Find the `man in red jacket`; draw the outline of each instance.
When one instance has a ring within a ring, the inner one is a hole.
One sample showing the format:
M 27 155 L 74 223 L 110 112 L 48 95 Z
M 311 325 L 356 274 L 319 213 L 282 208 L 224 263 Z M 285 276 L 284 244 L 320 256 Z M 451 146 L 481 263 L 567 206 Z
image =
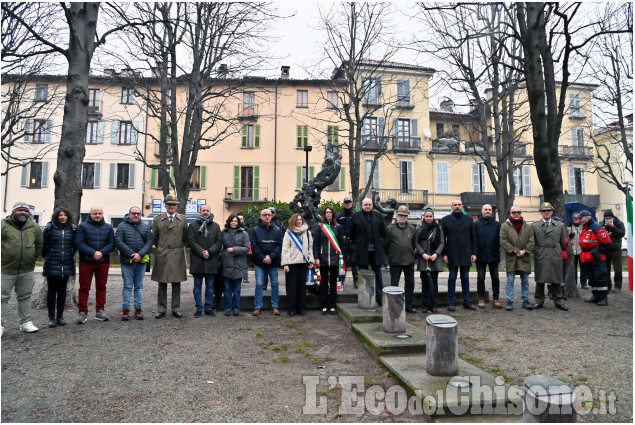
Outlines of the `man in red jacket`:
M 612 247 L 612 243 L 607 231 L 602 225 L 593 219 L 590 212 L 583 209 L 580 213 L 580 220 L 583 227 L 580 237 L 580 246 L 582 251 L 580 255 L 581 265 L 587 276 L 591 285 L 593 297 L 584 301 L 596 303 L 599 306 L 608 306 L 607 296 L 608 292 L 608 286 L 606 280 L 607 269 L 605 252 Z

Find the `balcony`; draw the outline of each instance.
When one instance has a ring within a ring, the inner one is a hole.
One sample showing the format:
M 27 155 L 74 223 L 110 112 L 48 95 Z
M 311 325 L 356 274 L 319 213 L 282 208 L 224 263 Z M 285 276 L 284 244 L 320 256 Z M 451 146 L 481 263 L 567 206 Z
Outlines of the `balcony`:
M 482 154 L 486 152 L 485 148 L 481 142 L 465 142 L 465 153 L 473 153 Z M 495 154 L 495 146 L 492 144 L 490 144 L 490 148 L 489 153 L 491 154 Z
M 251 103 L 238 103 L 238 120 L 257 120 L 259 116 L 259 105 Z
M 421 137 L 412 137 L 394 136 L 393 139 L 393 150 L 397 152 L 406 152 L 421 151 Z
M 559 155 L 564 158 L 578 159 L 587 160 L 593 158 L 593 148 L 590 146 L 577 146 L 559 145 Z
M 497 205 L 496 192 L 462 192 L 461 195 L 461 200 L 466 210 L 480 210 L 484 204 L 489 204 L 495 209 Z
M 367 136 L 362 136 L 361 141 L 361 150 L 374 151 L 385 150 L 388 142 L 389 138 L 385 136 L 381 136 L 371 135 L 370 136 L 366 135 Z
M 596 209 L 600 208 L 600 195 L 594 195 L 572 194 L 564 194 L 564 203 L 573 202 L 578 202 L 591 208 Z M 540 195 L 540 203 L 544 203 L 544 195 Z
M 226 206 L 231 203 L 262 203 L 268 201 L 268 187 L 254 187 L 234 188 L 233 186 L 229 187 L 226 186 L 224 200 Z
M 103 112 L 103 101 L 98 101 L 97 104 L 95 104 L 91 105 L 89 102 L 88 111 L 88 115 L 94 117 L 101 117 Z
M 388 198 L 393 198 L 397 201 L 398 205 L 408 204 L 411 209 L 423 209 L 428 203 L 428 190 L 412 190 L 407 193 L 402 193 L 400 189 L 371 189 L 373 193 L 373 198 L 379 195 L 381 202 L 385 202 Z
M 513 151 L 514 156 L 519 157 L 527 157 L 532 155 L 528 154 L 527 143 L 518 142 L 514 142 L 513 144 L 513 148 L 514 152 Z
M 399 96 L 396 103 L 396 108 L 399 109 L 406 109 L 404 110 L 414 109 L 415 104 L 411 104 L 410 97 L 408 96 Z
M 440 138 L 432 141 L 432 148 L 431 153 L 452 153 L 456 154 L 460 153 L 460 143 L 458 139 L 450 138 Z

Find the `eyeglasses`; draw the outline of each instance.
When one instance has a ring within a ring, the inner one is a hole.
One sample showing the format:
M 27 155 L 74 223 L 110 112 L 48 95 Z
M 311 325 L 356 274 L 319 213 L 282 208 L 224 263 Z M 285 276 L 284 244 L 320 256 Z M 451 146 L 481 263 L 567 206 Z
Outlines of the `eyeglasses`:
M 574 220 L 578 220 L 581 218 L 579 217 L 573 217 Z
M 511 214 L 520 214 L 523 212 L 519 211 L 512 211 Z
M 141 215 L 141 213 L 137 212 L 132 212 L 128 214 L 130 215 L 137 216 Z

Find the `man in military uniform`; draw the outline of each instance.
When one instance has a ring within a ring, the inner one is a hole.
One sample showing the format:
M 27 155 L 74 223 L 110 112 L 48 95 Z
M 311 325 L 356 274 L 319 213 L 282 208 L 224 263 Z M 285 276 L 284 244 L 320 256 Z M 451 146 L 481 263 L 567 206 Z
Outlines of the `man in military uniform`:
M 564 311 L 568 311 L 568 309 L 563 303 L 563 299 L 562 284 L 564 280 L 563 275 L 562 256 L 562 252 L 565 248 L 567 230 L 563 224 L 552 219 L 554 209 L 549 202 L 545 202 L 540 205 L 539 210 L 543 218 L 533 223 L 531 226 L 534 233 L 535 244 L 534 255 L 534 268 L 536 285 L 535 294 L 535 309 L 539 309 L 543 307 L 545 295 L 544 292 L 545 283 L 551 283 L 553 291 L 553 299 L 556 307 Z
M 580 247 L 582 252 L 580 256 L 581 266 L 589 280 L 592 291 L 592 297 L 584 301 L 596 303 L 599 306 L 608 306 L 608 302 L 607 295 L 609 290 L 606 278 L 607 273 L 606 252 L 610 252 L 612 245 L 611 239 L 606 229 L 599 223 L 593 219 L 590 212 L 583 209 L 580 213 L 580 219 L 582 226 L 582 232 L 580 236 Z
M 180 303 L 181 282 L 187 280 L 185 257 L 185 243 L 187 236 L 188 222 L 184 215 L 176 213 L 177 207 L 180 203 L 175 195 L 169 194 L 164 200 L 166 212 L 155 217 L 153 221 L 152 233 L 157 252 L 154 268 L 152 271 L 151 280 L 158 282 L 157 307 L 156 320 L 164 317 L 167 310 L 167 283 L 170 282 L 172 286 L 171 310 L 174 317 L 181 318 Z

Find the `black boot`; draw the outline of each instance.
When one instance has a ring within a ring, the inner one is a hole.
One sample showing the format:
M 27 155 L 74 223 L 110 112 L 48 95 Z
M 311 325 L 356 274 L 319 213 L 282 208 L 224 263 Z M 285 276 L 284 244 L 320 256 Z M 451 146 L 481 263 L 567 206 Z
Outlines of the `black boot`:
M 55 317 L 53 316 L 49 316 L 49 318 L 48 327 L 51 328 L 57 327 L 57 323 Z
M 602 292 L 600 295 L 600 297 L 597 303 L 598 306 L 608 306 L 608 302 L 607 293 L 609 291 L 599 291 L 597 292 Z
M 598 291 L 593 290 L 592 293 L 592 297 L 588 299 L 585 299 L 585 302 L 596 303 L 599 301 L 600 301 L 600 296 L 598 295 Z

